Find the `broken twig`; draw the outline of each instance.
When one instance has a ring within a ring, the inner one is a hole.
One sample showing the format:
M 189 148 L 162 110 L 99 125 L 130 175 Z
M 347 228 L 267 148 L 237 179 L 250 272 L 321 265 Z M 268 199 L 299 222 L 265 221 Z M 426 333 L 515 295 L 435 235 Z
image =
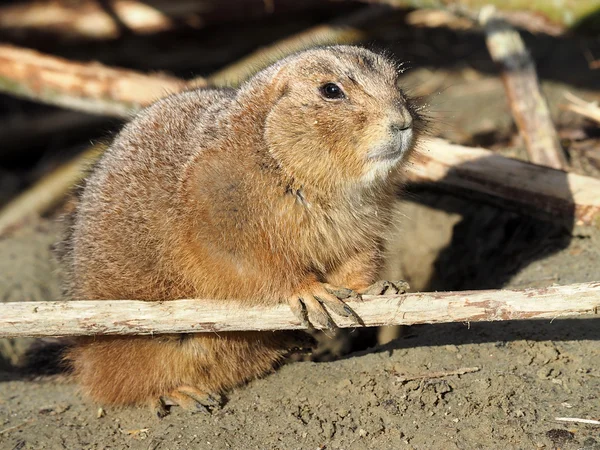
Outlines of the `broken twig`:
M 600 420 L 587 419 L 579 418 L 566 418 L 559 417 L 555 418 L 556 421 L 569 422 L 582 423 L 587 424 L 600 425 Z
M 166 333 L 179 333 L 302 329 L 303 327 L 287 305 L 283 304 L 263 307 L 245 308 L 235 302 L 197 299 L 155 302 L 128 300 L 33 302 L 4 303 L 0 317 L 0 337 L 98 335 L 112 334 L 133 335 L 146 335 Z M 532 319 L 549 319 L 587 314 L 598 314 L 600 307 L 600 281 L 572 285 L 530 289 L 419 293 L 379 296 L 365 296 L 363 301 L 348 301 L 348 305 L 357 313 L 366 326 L 406 325 L 432 323 L 491 321 Z M 335 316 L 338 327 L 356 327 L 353 319 Z
M 396 375 L 395 382 L 402 383 L 410 381 L 423 380 L 442 378 L 450 376 L 465 375 L 463 374 L 474 373 L 480 371 L 480 367 L 472 367 L 468 368 L 463 368 L 452 371 L 432 372 L 423 374 L 415 375 Z
M 593 120 L 600 123 L 600 107 L 597 102 L 588 102 L 580 98 L 569 92 L 565 92 L 565 97 L 571 102 L 563 107 L 571 111 Z

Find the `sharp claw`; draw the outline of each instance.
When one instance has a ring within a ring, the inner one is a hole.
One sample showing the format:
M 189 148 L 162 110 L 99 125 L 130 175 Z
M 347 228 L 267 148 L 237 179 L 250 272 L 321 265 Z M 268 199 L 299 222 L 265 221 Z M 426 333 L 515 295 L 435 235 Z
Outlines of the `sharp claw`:
M 154 403 L 153 408 L 156 415 L 159 419 L 161 419 L 165 417 L 169 414 L 169 410 L 164 399 L 161 397 Z
M 199 402 L 196 402 L 195 405 L 196 412 L 204 413 L 206 414 L 210 414 L 210 412 L 208 408 L 206 406 Z
M 205 402 L 207 405 L 208 406 L 220 406 L 221 404 L 222 399 L 221 398 L 217 398 L 214 396 L 210 394 L 208 394 Z
M 355 295 L 355 292 L 350 289 L 345 288 L 341 288 L 330 286 L 326 286 L 325 289 L 330 293 L 334 295 L 338 298 L 341 299 L 345 299 L 351 297 Z

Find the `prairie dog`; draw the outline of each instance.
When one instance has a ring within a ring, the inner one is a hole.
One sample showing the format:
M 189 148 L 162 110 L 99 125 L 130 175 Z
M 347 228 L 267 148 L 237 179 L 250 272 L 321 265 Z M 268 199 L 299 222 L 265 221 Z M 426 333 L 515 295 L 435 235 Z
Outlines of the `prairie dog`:
M 379 269 L 382 237 L 390 221 L 390 208 L 403 165 L 414 146 L 420 118 L 398 86 L 398 70 L 389 59 L 365 49 L 352 46 L 334 46 L 309 50 L 287 57 L 255 75 L 238 89 L 197 89 L 169 96 L 148 107 L 121 131 L 86 181 L 74 218 L 72 234 L 69 240 L 70 294 L 77 299 L 137 299 L 151 301 L 182 298 L 234 299 L 245 305 L 287 303 L 303 323 L 321 328 L 334 327 L 334 315 L 355 316 L 342 299 L 351 292 L 368 293 Z M 291 346 L 289 333 L 244 332 L 177 336 L 80 338 L 66 356 L 83 390 L 98 402 L 106 404 L 150 404 L 161 417 L 169 404 L 199 411 L 218 403 L 217 394 L 271 370 Z

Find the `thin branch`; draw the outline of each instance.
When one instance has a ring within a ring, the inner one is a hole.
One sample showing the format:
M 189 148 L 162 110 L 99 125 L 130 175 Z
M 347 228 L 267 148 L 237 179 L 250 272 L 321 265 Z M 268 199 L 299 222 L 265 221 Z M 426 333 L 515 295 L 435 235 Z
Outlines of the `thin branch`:
M 519 33 L 506 22 L 497 18 L 494 7 L 482 9 L 480 21 L 485 30 L 487 47 L 493 60 L 499 67 L 509 103 L 516 123 L 525 141 L 530 161 L 557 169 L 564 169 L 568 167 L 567 161 L 552 120 L 547 102 L 540 88 L 535 66 Z
M 522 213 L 552 220 L 568 221 L 571 225 L 575 222 L 581 225 L 594 225 L 600 228 L 600 179 L 570 173 L 520 161 L 515 159 L 504 157 L 488 150 L 451 144 L 440 139 L 432 139 L 422 145 L 408 171 L 408 178 L 411 182 L 454 192 L 460 195 L 481 197 L 501 206 L 517 210 Z
M 565 96 L 571 103 L 564 106 L 564 108 L 600 123 L 600 107 L 598 102 L 588 102 L 580 98 L 569 92 L 565 92 Z
M 568 418 L 559 417 L 555 418 L 556 421 L 580 423 L 596 425 L 600 425 L 600 420 L 587 419 L 579 418 Z
M 403 383 L 411 381 L 423 380 L 427 380 L 446 377 L 451 376 L 457 376 L 466 374 L 471 373 L 475 373 L 481 370 L 479 367 L 467 367 L 451 371 L 432 372 L 416 375 L 400 375 L 393 372 L 392 373 L 395 377 L 395 381 L 398 383 Z
M 4 303 L 0 320 L 0 337 L 96 335 L 116 334 L 125 335 L 145 335 L 169 333 L 219 332 L 249 330 L 280 330 L 303 329 L 301 325 L 287 305 L 279 305 L 249 308 L 232 301 L 198 300 L 177 300 L 158 302 L 150 302 L 127 300 L 102 300 L 98 301 L 26 302 Z M 366 326 L 406 325 L 432 323 L 548 319 L 598 313 L 600 309 L 600 282 L 531 289 L 420 293 L 383 296 L 366 296 L 363 301 L 349 301 L 348 305 L 360 316 Z M 354 327 L 355 323 L 348 318 L 335 317 L 339 327 Z
M 185 84 L 178 79 L 161 74 L 147 75 L 128 70 L 111 68 L 97 63 L 81 63 L 43 54 L 37 51 L 0 44 L 0 91 L 13 95 L 27 98 L 45 103 L 79 110 L 91 113 L 116 117 L 129 117 L 142 107 L 157 99 L 182 89 Z

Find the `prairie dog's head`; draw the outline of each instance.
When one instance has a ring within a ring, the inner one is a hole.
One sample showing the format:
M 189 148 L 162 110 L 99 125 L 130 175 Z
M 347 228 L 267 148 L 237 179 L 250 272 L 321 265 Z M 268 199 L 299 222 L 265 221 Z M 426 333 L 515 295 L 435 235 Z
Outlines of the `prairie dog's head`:
M 417 118 L 398 84 L 399 71 L 395 65 L 385 57 L 362 48 L 350 46 L 334 46 L 305 51 L 284 60 L 274 67 L 270 80 L 278 93 L 266 118 L 264 137 L 269 151 L 282 168 L 302 184 L 314 184 L 320 188 L 348 185 L 369 185 L 386 179 L 390 172 L 406 159 L 413 147 L 415 138 L 414 126 Z

